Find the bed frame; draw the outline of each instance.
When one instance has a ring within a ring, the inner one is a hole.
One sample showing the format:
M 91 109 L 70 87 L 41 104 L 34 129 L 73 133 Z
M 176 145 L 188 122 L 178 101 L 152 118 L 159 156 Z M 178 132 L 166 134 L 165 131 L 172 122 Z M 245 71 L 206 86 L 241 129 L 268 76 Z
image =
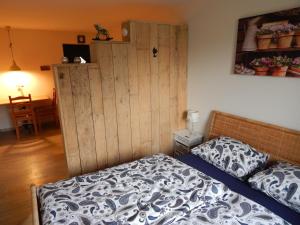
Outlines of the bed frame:
M 37 186 L 35 185 L 31 185 L 32 202 L 32 225 L 38 225 L 40 224 L 39 219 L 40 221 L 39 214 L 38 204 L 37 195 Z
M 217 111 L 213 111 L 211 115 L 211 119 L 209 129 L 206 138 L 208 140 L 222 135 L 231 137 L 242 141 L 254 147 L 258 150 L 268 153 L 271 157 L 271 161 L 280 160 L 286 161 L 291 163 L 300 165 L 300 132 L 298 131 L 285 128 L 278 126 L 241 117 Z
M 282 160 L 300 165 L 300 132 L 293 130 L 245 118 L 217 111 L 212 111 L 208 131 L 206 138 L 208 140 L 223 135 L 232 137 L 247 143 L 261 151 L 269 153 L 271 156 L 271 160 Z M 33 185 L 31 186 L 32 196 L 32 205 L 33 209 L 32 222 L 33 225 L 40 225 L 37 196 L 37 186 Z

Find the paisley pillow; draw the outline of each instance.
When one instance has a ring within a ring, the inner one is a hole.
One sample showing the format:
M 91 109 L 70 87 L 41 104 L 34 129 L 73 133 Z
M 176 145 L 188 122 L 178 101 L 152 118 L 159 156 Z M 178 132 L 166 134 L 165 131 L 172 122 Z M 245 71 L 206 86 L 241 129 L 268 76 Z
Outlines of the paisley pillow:
M 300 213 L 300 166 L 293 165 L 288 163 L 283 163 L 283 162 L 273 166 L 266 170 L 260 172 L 251 177 L 248 181 L 252 187 L 263 192 L 276 200 L 281 203 L 291 208 Z
M 220 169 L 242 180 L 246 179 L 248 175 L 249 175 L 258 169 L 261 169 L 266 163 L 269 157 L 267 154 L 259 152 L 255 149 L 247 144 L 242 143 L 242 142 L 232 138 L 228 137 L 221 136 L 221 137 L 211 140 L 205 143 L 200 145 L 192 150 L 192 153 L 198 156 L 219 168 Z

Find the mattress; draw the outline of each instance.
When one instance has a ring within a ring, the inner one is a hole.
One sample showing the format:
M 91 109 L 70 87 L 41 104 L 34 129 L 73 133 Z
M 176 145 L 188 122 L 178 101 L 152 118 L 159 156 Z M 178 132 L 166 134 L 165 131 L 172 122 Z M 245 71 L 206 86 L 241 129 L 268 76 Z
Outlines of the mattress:
M 232 225 L 259 224 L 271 225 L 288 224 L 288 222 L 265 207 L 250 199 L 230 189 L 227 185 L 184 163 L 171 157 L 162 154 L 158 154 L 93 173 L 41 186 L 38 190 L 38 195 L 42 224 L 46 225 L 59 224 L 80 225 L 100 225 L 141 224 L 145 225 L 156 224 L 228 224 Z
M 262 192 L 254 189 L 249 186 L 247 182 L 244 182 L 232 176 L 221 170 L 197 156 L 192 154 L 188 154 L 177 157 L 177 159 L 196 169 L 217 180 L 223 183 L 233 191 L 242 195 L 256 202 L 265 207 L 277 215 L 281 217 L 292 224 L 299 224 L 300 218 L 300 214 L 286 206 L 278 202 L 272 198 L 268 196 Z

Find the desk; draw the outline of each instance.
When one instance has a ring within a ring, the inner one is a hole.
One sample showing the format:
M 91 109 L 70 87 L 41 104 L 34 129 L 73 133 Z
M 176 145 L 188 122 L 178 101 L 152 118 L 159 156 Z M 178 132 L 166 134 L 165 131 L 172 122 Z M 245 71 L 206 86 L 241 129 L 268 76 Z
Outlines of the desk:
M 52 100 L 48 97 L 50 96 L 32 96 L 31 95 L 33 104 L 36 104 L 44 102 L 49 102 Z M 0 99 L 0 106 L 5 105 L 9 105 L 9 99 L 8 97 L 5 99 Z
M 7 99 L 0 99 L 0 132 L 2 131 L 6 131 L 13 130 L 14 128 L 13 123 L 12 125 L 11 117 L 9 109 L 9 100 L 7 96 Z M 32 96 L 32 102 L 34 107 L 42 106 L 44 105 L 48 105 L 52 103 L 52 100 L 47 96 L 40 96 L 38 97 Z

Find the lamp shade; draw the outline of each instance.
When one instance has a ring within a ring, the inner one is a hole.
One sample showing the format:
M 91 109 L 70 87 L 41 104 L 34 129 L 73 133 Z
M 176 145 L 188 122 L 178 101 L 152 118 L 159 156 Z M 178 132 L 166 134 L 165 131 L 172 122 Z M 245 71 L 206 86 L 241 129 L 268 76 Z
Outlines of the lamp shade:
M 10 34 L 11 27 L 9 26 L 6 27 L 8 33 L 9 43 L 10 50 L 12 59 L 12 64 L 9 68 L 10 71 L 20 71 L 21 69 L 16 63 L 14 57 L 13 49 L 13 45 L 11 37 L 11 32 Z
M 191 134 L 196 133 L 200 133 L 200 113 L 198 111 L 190 110 L 189 109 L 187 116 L 187 125 L 188 129 Z
M 14 59 L 12 63 L 12 64 L 9 68 L 10 71 L 20 71 L 21 69 L 16 63 Z
M 187 119 L 191 121 L 192 122 L 199 122 L 200 120 L 200 113 L 198 111 L 190 110 L 189 110 L 187 115 Z

